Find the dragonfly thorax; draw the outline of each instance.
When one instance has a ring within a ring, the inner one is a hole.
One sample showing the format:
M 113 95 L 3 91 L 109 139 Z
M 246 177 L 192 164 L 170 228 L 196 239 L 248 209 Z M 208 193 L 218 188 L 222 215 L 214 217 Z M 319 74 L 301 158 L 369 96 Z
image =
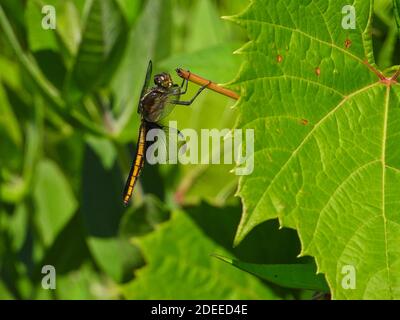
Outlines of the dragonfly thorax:
M 155 122 L 159 121 L 162 116 L 164 112 L 164 108 L 168 98 L 168 90 L 162 87 L 153 87 L 150 91 L 143 96 L 141 100 L 139 109 L 142 116 L 146 121 L 151 122 Z

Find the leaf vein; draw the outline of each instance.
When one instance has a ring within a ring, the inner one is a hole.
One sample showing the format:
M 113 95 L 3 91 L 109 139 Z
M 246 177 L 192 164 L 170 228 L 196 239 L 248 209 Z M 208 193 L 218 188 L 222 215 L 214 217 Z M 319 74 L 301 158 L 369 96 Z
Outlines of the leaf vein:
M 257 202 L 253 211 L 254 213 L 260 204 L 261 200 L 269 190 L 277 178 L 286 167 L 297 154 L 308 140 L 313 134 L 324 122 L 327 119 L 339 109 L 343 105 L 350 99 L 355 96 L 368 90 L 380 84 L 379 82 L 366 86 L 358 90 L 347 96 L 335 107 L 323 117 L 321 119 L 310 131 L 305 137 L 295 150 L 291 154 L 288 159 L 282 166 L 277 173 L 272 179 L 270 183 L 260 198 Z M 250 213 L 243 222 L 243 223 L 247 222 L 251 215 Z

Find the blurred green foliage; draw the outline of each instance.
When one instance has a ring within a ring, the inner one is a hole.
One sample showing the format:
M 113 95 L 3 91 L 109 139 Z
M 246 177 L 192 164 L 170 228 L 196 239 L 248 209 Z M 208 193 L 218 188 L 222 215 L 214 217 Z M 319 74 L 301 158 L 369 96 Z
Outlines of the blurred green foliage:
M 230 173 L 231 165 L 146 166 L 130 207 L 123 208 L 121 196 L 136 142 L 139 123 L 136 107 L 148 61 L 152 58 L 156 71 L 172 72 L 178 66 L 220 83 L 227 83 L 235 77 L 241 65 L 241 57 L 231 54 L 247 41 L 243 30 L 219 17 L 237 13 L 248 5 L 248 0 L 147 0 L 1 0 L 0 5 L 0 299 L 85 299 L 152 298 L 310 298 L 310 293 L 279 288 L 233 268 L 209 256 L 213 253 L 221 253 L 251 263 L 296 263 L 300 249 L 296 234 L 290 230 L 279 231 L 274 221 L 259 226 L 238 248 L 231 248 L 241 211 L 239 200 L 234 197 L 238 178 Z M 237 114 L 230 99 L 206 91 L 191 108 L 177 107 L 168 119 L 177 121 L 179 128 L 233 128 Z M 395 25 L 385 23 L 388 12 L 379 8 L 378 23 L 374 33 L 377 39 L 378 62 L 383 66 L 391 65 L 393 57 L 388 52 L 397 44 L 390 35 Z M 41 286 L 41 267 L 47 264 L 55 266 L 57 273 L 57 290 L 44 290 Z M 57 25 L 56 30 L 44 30 L 41 24 L 44 14 L 40 11 L 45 3 L 56 7 Z M 197 90 L 196 85 L 190 85 L 188 96 Z M 220 283 L 219 274 L 226 276 L 226 283 Z

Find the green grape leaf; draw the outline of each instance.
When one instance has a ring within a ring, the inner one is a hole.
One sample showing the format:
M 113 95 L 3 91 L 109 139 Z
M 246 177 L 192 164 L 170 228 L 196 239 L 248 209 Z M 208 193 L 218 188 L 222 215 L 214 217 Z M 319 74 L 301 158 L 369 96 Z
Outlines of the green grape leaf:
M 391 78 L 385 77 L 376 69 L 372 50 L 371 29 L 373 1 L 354 1 L 355 29 L 344 29 L 349 18 L 348 0 L 263 1 L 254 0 L 242 15 L 227 18 L 236 22 L 247 30 L 250 42 L 240 50 L 247 60 L 234 84 L 242 87 L 241 99 L 238 106 L 239 111 L 238 128 L 254 130 L 254 172 L 240 178 L 238 194 L 242 199 L 244 211 L 235 239 L 236 245 L 257 225 L 264 221 L 278 217 L 282 226 L 297 229 L 302 245 L 301 254 L 315 257 L 319 272 L 325 273 L 334 299 L 351 299 L 372 298 L 389 299 L 400 298 L 400 214 L 400 153 L 399 144 L 400 122 L 400 87 L 396 80 L 398 73 Z
M 185 212 L 179 211 L 173 214 L 170 221 L 162 225 L 158 231 L 137 239 L 146 259 L 147 265 L 136 272 L 136 278 L 122 288 L 124 296 L 128 299 L 270 299 L 277 298 L 270 289 L 253 276 L 232 268 L 209 256 L 213 251 L 223 255 L 227 255 L 227 251 L 205 235 L 202 231 Z
M 255 275 L 263 279 L 271 282 L 283 287 L 298 289 L 317 290 L 317 291 L 330 292 L 323 275 L 316 275 L 316 270 L 314 265 L 310 264 L 274 264 L 270 265 L 262 264 L 256 264 L 248 263 L 233 259 L 217 255 L 213 255 L 217 258 L 227 263 L 240 269 Z

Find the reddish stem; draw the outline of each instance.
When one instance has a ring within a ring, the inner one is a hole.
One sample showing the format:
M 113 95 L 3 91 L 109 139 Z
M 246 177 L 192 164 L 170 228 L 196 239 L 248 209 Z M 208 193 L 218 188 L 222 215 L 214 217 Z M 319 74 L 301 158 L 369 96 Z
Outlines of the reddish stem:
M 387 78 L 379 71 L 366 60 L 365 59 L 364 63 L 370 70 L 378 76 L 380 80 L 385 81 Z
M 197 84 L 203 86 L 207 85 L 207 88 L 214 91 L 231 98 L 237 100 L 239 99 L 239 95 L 235 92 L 231 90 L 224 88 L 220 86 L 215 83 L 205 79 L 202 77 L 185 70 L 179 68 L 175 70 L 180 77 Z
M 399 68 L 396 73 L 395 73 L 391 79 L 393 82 L 397 82 L 397 80 L 400 76 L 400 68 Z

